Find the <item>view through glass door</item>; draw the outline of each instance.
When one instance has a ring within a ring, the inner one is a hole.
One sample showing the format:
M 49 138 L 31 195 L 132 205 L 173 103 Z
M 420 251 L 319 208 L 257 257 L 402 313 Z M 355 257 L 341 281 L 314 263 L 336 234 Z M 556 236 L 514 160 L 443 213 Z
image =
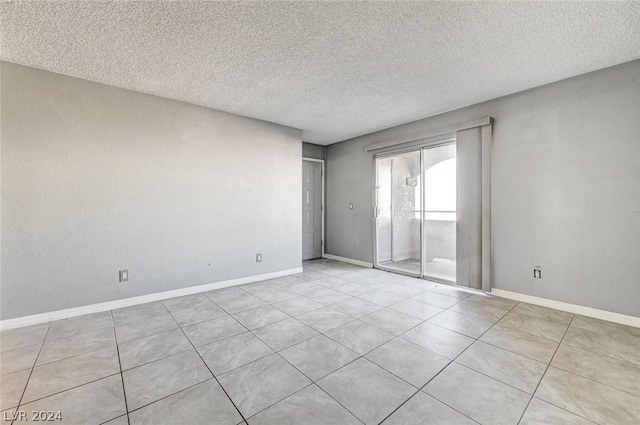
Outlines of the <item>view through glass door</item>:
M 408 152 L 381 156 L 376 157 L 376 267 L 383 269 L 452 283 L 456 282 L 456 154 L 455 143 L 449 143 Z
M 419 276 L 422 270 L 421 259 L 421 241 L 420 216 L 416 209 L 420 202 L 418 193 L 421 169 L 420 150 L 376 159 L 377 224 L 376 239 L 377 267 Z

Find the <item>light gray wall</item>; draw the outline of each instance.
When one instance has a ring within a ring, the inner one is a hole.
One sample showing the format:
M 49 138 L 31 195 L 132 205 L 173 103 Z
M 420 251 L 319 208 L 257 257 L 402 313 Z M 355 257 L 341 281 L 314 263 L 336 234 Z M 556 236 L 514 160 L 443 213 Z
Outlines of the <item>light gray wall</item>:
M 372 156 L 362 150 L 365 145 L 490 115 L 495 118 L 492 158 L 493 286 L 497 288 L 640 317 L 640 60 L 614 67 L 411 123 L 329 146 L 327 150 L 327 253 L 369 262 L 373 261 L 372 218 Z M 532 279 L 533 265 L 542 265 L 543 280 Z M 354 211 L 348 209 L 348 202 L 354 202 Z
M 1 165 L 2 215 L 1 319 L 6 319 L 71 307 L 294 268 L 301 266 L 301 132 L 290 128 L 12 64 L 1 63 L 2 151 Z M 119 268 L 131 271 L 129 283 L 117 283 Z M 255 253 L 263 253 L 263 263 L 255 263 Z
M 302 156 L 307 158 L 322 159 L 326 159 L 326 147 L 324 146 L 303 142 L 302 147 Z

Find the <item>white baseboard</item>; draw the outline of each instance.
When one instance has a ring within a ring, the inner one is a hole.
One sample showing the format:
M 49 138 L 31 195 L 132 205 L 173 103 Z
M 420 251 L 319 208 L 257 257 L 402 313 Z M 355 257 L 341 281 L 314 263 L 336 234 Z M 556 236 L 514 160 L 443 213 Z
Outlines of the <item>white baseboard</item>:
M 171 298 L 205 292 L 218 289 L 272 279 L 299 273 L 303 273 L 303 267 L 285 270 L 235 279 L 188 287 L 173 290 L 93 304 L 61 310 L 4 320 L 0 321 L 0 330 L 6 330 L 84 315 L 106 311 Z
M 513 292 L 495 288 L 492 288 L 491 294 L 496 296 L 524 302 L 540 306 L 547 307 L 593 318 L 604 320 L 621 324 L 640 328 L 640 317 L 631 316 L 597 309 L 568 303 L 542 298 Z
M 323 253 L 323 258 L 339 261 L 355 265 L 369 268 L 373 268 L 373 264 L 368 262 L 357 260 L 325 253 L 324 255 Z

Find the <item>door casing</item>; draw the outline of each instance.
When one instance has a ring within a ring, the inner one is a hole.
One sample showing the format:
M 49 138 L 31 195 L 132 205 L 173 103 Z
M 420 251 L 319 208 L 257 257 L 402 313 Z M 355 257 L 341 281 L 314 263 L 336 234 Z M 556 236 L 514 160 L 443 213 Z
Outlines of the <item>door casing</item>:
M 307 157 L 302 158 L 303 161 L 316 162 L 321 164 L 321 176 L 320 180 L 321 190 L 321 257 L 319 258 L 323 258 L 325 254 L 325 193 L 325 181 L 326 177 L 325 168 L 325 160 Z M 303 245 L 304 243 L 304 236 L 303 234 L 302 244 L 301 248 L 304 250 Z M 304 256 L 304 251 L 303 252 L 303 258 Z M 302 177 L 304 178 L 304 174 Z

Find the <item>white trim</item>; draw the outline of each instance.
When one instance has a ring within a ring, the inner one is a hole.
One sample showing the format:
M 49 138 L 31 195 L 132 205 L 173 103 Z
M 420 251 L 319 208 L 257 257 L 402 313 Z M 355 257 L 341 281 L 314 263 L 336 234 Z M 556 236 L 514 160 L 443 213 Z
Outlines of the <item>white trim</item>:
M 493 288 L 490 294 L 509 299 L 525 302 L 536 305 L 551 308 L 585 316 L 640 328 L 640 317 L 631 316 L 607 311 L 543 298 L 513 292 L 499 289 Z
M 0 330 L 6 330 L 84 315 L 94 313 L 101 312 L 156 301 L 182 296 L 205 292 L 213 290 L 281 277 L 304 272 L 303 268 L 299 267 L 280 271 L 228 280 L 211 283 L 144 295 L 88 305 L 61 310 L 4 320 L 0 321 Z
M 322 193 L 321 222 L 322 220 L 321 227 L 321 252 L 322 258 L 324 258 L 325 250 L 325 186 L 326 188 L 325 181 L 326 177 L 325 166 L 325 159 L 321 159 L 306 157 L 303 156 L 303 161 L 317 162 L 321 162 L 321 175 Z
M 373 268 L 373 264 L 369 262 L 342 257 L 330 254 L 323 254 L 323 258 L 339 261 L 351 264 L 368 268 Z

